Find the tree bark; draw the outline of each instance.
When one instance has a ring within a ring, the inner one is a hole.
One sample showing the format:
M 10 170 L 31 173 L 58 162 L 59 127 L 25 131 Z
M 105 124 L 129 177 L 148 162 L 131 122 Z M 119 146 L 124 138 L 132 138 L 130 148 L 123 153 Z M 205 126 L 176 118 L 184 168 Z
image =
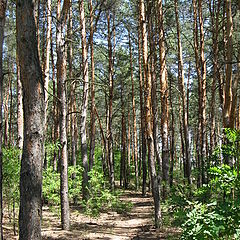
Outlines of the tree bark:
M 66 25 L 66 21 L 69 8 L 70 0 L 65 0 L 63 4 L 62 10 L 60 16 L 58 17 L 57 32 L 57 72 L 58 90 L 58 94 L 59 116 L 60 138 L 61 149 L 60 150 L 60 186 L 61 208 L 61 224 L 63 230 L 68 230 L 70 225 L 69 216 L 69 211 L 68 188 L 68 167 L 67 144 L 67 113 L 66 90 L 66 53 L 64 36 Z M 58 0 L 58 8 L 60 8 L 61 1 Z
M 135 99 L 134 86 L 133 69 L 132 49 L 131 38 L 130 31 L 129 33 L 129 42 L 130 60 L 130 68 L 131 74 L 132 92 L 132 102 L 133 120 L 133 151 L 134 155 L 135 171 L 135 182 L 136 190 L 138 190 L 139 186 L 139 180 L 138 163 L 138 157 L 137 132 L 137 125 Z
M 108 56 L 109 64 L 108 68 L 109 76 L 109 97 L 108 120 L 108 128 L 107 132 L 108 138 L 107 136 L 108 142 L 108 158 L 110 173 L 110 185 L 112 190 L 114 190 L 115 185 L 114 178 L 114 174 L 113 155 L 113 147 L 112 128 L 112 114 L 113 94 L 113 59 L 112 40 L 111 21 L 110 11 L 108 10 L 107 18 L 108 32 Z
M 18 57 L 17 58 L 17 103 L 18 107 L 17 108 L 17 122 L 18 136 L 17 134 L 18 147 L 21 151 L 22 150 L 23 144 L 23 98 L 22 89 L 22 85 L 20 77 L 20 69 Z
M 91 61 L 91 111 L 90 134 L 90 145 L 89 164 L 89 169 L 92 169 L 95 159 L 95 153 L 94 155 L 95 149 L 95 137 L 96 133 L 95 122 L 95 109 L 94 111 L 95 105 L 95 70 L 94 55 L 94 51 L 93 40 L 94 34 L 93 15 L 93 9 L 92 0 L 90 0 L 90 41 Z
M 151 83 L 151 78 L 150 67 L 148 61 L 148 53 L 147 32 L 146 23 L 145 10 L 144 1 L 140 0 L 139 3 L 140 7 L 140 11 L 142 35 L 143 49 L 142 48 L 143 56 L 143 65 L 146 78 L 145 81 L 146 107 L 145 105 L 146 117 L 146 131 L 148 147 L 148 159 L 150 171 L 152 188 L 152 193 L 154 201 L 155 219 L 155 227 L 158 228 L 161 226 L 162 222 L 161 216 L 160 201 L 160 177 L 157 175 L 156 170 L 154 155 L 154 142 L 153 137 L 152 114 L 151 91 L 152 88 Z
M 87 116 L 88 98 L 89 92 L 88 87 L 89 83 L 88 74 L 88 67 L 87 50 L 86 35 L 85 18 L 84 5 L 84 1 L 82 0 L 79 3 L 80 18 L 81 28 L 82 50 L 82 55 L 83 77 L 83 93 L 82 100 L 81 121 L 81 153 L 83 165 L 83 173 L 82 192 L 83 198 L 84 200 L 88 200 L 89 196 L 88 189 L 88 164 L 87 145 L 87 136 L 86 131 L 87 125 L 86 120 L 87 122 Z
M 185 148 L 185 153 L 186 173 L 186 177 L 189 185 L 190 183 L 191 185 L 191 162 L 190 155 L 189 136 L 188 119 L 187 112 L 186 108 L 187 104 L 185 89 L 184 81 L 183 60 L 182 54 L 181 33 L 179 20 L 178 9 L 178 0 L 175 0 L 175 15 L 177 28 L 178 52 L 178 84 L 181 97 L 182 109 L 183 112 L 182 117 L 183 130 L 184 134 Z
M 41 216 L 42 208 L 41 204 L 42 174 L 42 168 L 44 148 L 44 86 L 38 52 L 37 44 L 36 31 L 34 19 L 34 5 L 31 1 L 23 0 L 17 2 L 17 12 L 16 16 L 17 28 L 17 46 L 21 75 L 21 79 L 23 88 L 24 118 L 24 137 L 23 152 L 21 164 L 20 179 L 20 200 L 19 223 L 19 239 L 22 240 L 41 240 Z
M 142 42 L 141 23 L 141 17 L 139 13 L 138 33 L 138 54 L 139 74 L 139 86 L 140 104 L 140 108 L 141 120 L 140 125 L 141 123 L 141 148 L 142 152 L 141 152 L 142 172 L 142 180 L 143 178 L 142 185 L 142 195 L 145 196 L 146 192 L 147 170 L 147 166 L 146 153 L 147 149 L 146 142 L 146 133 L 145 114 L 145 107 L 144 109 L 145 104 L 144 89 L 143 83 L 142 66 L 142 57 L 141 59 L 142 53 Z
M 169 116 L 168 109 L 168 90 L 167 75 L 166 60 L 166 56 L 164 40 L 163 18 L 162 0 L 158 0 L 158 13 L 159 35 L 159 48 L 160 70 L 160 78 L 161 112 L 161 124 L 162 146 L 162 170 L 163 178 L 162 176 L 163 184 L 163 197 L 165 200 L 167 192 L 167 187 L 169 175 L 169 154 L 168 133 L 168 120 Z

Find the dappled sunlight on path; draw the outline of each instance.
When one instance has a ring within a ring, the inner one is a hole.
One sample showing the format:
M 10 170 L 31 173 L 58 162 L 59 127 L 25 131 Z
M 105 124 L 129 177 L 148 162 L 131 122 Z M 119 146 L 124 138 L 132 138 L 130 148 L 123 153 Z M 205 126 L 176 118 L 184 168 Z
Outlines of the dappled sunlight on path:
M 140 193 L 135 193 L 127 191 L 121 198 L 124 201 L 130 201 L 133 203 L 133 207 L 131 211 L 127 213 L 123 213 L 119 214 L 115 212 L 102 213 L 98 218 L 92 218 L 84 215 L 81 211 L 73 210 L 71 214 L 71 227 L 69 231 L 62 231 L 60 227 L 60 221 L 57 214 L 51 213 L 45 208 L 43 210 L 43 229 L 42 227 L 43 240 L 70 240 L 68 239 L 77 240 L 92 240 L 96 239 L 113 240 L 123 240 L 127 239 L 131 240 L 158 239 L 167 239 L 168 236 L 174 235 L 176 236 L 179 232 L 175 229 L 169 229 L 156 231 L 153 227 L 153 205 L 151 196 L 142 197 Z

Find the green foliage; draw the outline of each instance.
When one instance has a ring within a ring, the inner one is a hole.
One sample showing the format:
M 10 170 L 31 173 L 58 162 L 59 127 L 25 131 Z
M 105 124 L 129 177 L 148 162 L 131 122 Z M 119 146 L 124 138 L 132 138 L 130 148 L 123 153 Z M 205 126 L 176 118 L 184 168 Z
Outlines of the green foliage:
M 215 239 L 219 239 L 221 230 L 224 230 L 224 217 L 217 213 L 214 208 L 216 206 L 216 202 L 214 202 L 210 204 L 204 204 L 196 202 L 192 202 L 194 203 L 190 203 L 193 207 L 192 212 L 191 210 L 188 214 L 187 212 L 187 218 L 186 222 L 182 225 L 183 229 L 183 233 L 181 239 L 187 240 L 194 239 L 192 240 Z
M 186 214 L 186 220 L 182 226 L 183 230 L 182 239 L 193 239 L 197 240 L 208 239 L 239 239 L 240 235 L 240 180 L 236 168 L 224 164 L 219 166 L 210 167 L 209 172 L 210 181 L 208 185 L 205 185 L 194 191 L 194 197 L 197 201 L 189 202 L 191 211 Z M 240 138 L 240 132 L 232 129 L 225 129 L 226 144 L 222 146 L 222 149 L 217 148 L 212 159 L 215 159 L 215 163 L 221 162 L 219 158 L 222 151 L 224 156 L 230 157 L 234 157 L 235 159 L 239 159 L 239 155 L 238 142 Z
M 214 195 L 221 196 L 225 195 L 223 196 L 225 197 L 230 195 L 230 198 L 232 193 L 232 192 L 236 185 L 238 180 L 237 177 L 237 173 L 235 169 L 231 169 L 231 167 L 227 165 L 223 164 L 222 166 L 218 167 L 214 167 L 210 168 L 209 172 L 211 177 L 210 185 L 213 191 Z
M 56 205 L 60 205 L 60 173 L 54 171 L 52 167 L 50 167 L 43 171 L 43 184 L 42 191 L 44 202 L 48 204 L 53 206 Z M 74 200 L 75 201 L 80 200 L 81 194 L 82 184 L 81 186 L 82 180 L 82 168 L 78 166 L 78 167 L 74 168 L 73 166 L 69 166 L 68 169 L 68 178 L 69 196 L 70 200 Z
M 132 205 L 131 203 L 125 203 L 120 200 L 120 193 L 118 192 L 112 192 L 105 186 L 107 186 L 107 182 L 106 182 L 102 173 L 93 168 L 90 172 L 89 175 L 89 194 L 90 196 L 88 201 L 84 203 L 85 211 L 87 215 L 95 216 L 99 215 L 101 211 L 105 211 L 110 209 L 119 212 L 128 211 L 131 209 Z
M 20 156 L 21 152 L 18 148 L 14 147 L 10 147 L 8 148 L 2 148 L 3 156 L 3 197 L 8 201 L 6 202 L 10 205 L 12 201 L 17 202 L 19 201 L 19 186 L 20 166 Z
M 69 198 L 73 200 L 74 202 L 79 201 L 80 201 L 81 197 L 82 185 L 82 171 L 83 171 L 82 167 L 78 166 L 77 167 L 69 166 L 68 169 L 68 180 L 69 194 Z
M 44 169 L 43 176 L 42 195 L 43 195 L 44 202 L 49 204 L 50 205 L 60 205 L 60 193 L 59 195 L 60 187 L 60 174 L 54 171 L 52 167 L 50 167 L 45 170 Z

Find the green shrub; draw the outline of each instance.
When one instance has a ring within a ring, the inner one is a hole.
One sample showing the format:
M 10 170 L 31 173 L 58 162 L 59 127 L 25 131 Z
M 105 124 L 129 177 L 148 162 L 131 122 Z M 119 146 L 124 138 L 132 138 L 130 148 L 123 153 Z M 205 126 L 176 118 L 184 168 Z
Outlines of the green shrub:
M 93 168 L 89 173 L 89 199 L 88 201 L 83 203 L 85 208 L 85 214 L 93 216 L 97 216 L 101 213 L 99 212 L 110 210 L 108 209 L 114 210 L 118 212 L 129 211 L 132 207 L 131 203 L 125 203 L 120 200 L 120 192 L 111 192 L 108 187 L 108 183 L 106 182 L 102 173 L 98 171 Z
M 14 147 L 10 147 L 8 148 L 4 148 L 2 149 L 3 157 L 3 196 L 7 201 L 9 205 L 14 202 L 14 203 L 18 203 L 19 201 L 19 190 L 20 170 L 20 156 L 21 152 L 18 148 Z

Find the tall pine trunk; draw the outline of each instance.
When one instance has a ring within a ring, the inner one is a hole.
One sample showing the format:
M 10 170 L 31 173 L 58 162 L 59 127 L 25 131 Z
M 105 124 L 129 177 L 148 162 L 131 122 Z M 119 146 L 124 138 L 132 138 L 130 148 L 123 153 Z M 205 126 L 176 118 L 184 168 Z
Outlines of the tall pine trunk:
M 67 113 L 66 90 L 66 53 L 64 35 L 66 26 L 66 22 L 69 6 L 69 1 L 65 0 L 63 4 L 62 10 L 60 16 L 58 16 L 57 33 L 57 70 L 58 92 L 59 117 L 60 137 L 60 142 L 61 146 L 60 153 L 60 187 L 61 209 L 61 221 L 62 229 L 67 230 L 69 229 L 70 222 L 69 219 L 69 210 L 68 187 L 68 166 L 67 143 Z M 60 8 L 60 0 L 58 2 L 58 8 Z
M 140 9 L 141 25 L 142 33 L 143 61 L 143 65 L 146 78 L 145 79 L 146 107 L 145 105 L 146 117 L 146 131 L 148 147 L 148 160 L 150 172 L 152 189 L 152 193 L 154 201 L 154 207 L 155 215 L 154 213 L 155 221 L 155 227 L 158 228 L 161 226 L 162 221 L 161 217 L 160 200 L 160 178 L 156 172 L 156 165 L 154 157 L 154 142 L 153 137 L 152 114 L 151 90 L 152 89 L 151 78 L 150 67 L 148 61 L 148 51 L 147 32 L 145 12 L 144 0 L 139 0 Z
M 85 1 L 81 0 L 79 4 L 81 29 L 82 51 L 82 56 L 83 78 L 83 93 L 82 100 L 81 121 L 81 153 L 83 165 L 83 175 L 82 190 L 83 198 L 84 200 L 88 200 L 89 196 L 88 189 L 88 164 L 87 143 L 87 135 L 86 131 L 87 125 L 87 113 L 89 89 L 88 88 L 89 83 L 88 74 L 88 66 L 87 49 L 86 34 L 85 19 L 84 2 Z
M 41 197 L 42 193 L 42 169 L 44 149 L 44 85 L 37 47 L 36 30 L 34 19 L 34 4 L 30 1 L 17 1 L 17 12 L 16 16 L 17 28 L 17 46 L 19 61 L 21 72 L 21 79 L 23 88 L 24 118 L 24 137 L 23 152 L 21 164 L 20 179 L 20 199 L 19 222 L 19 240 L 29 240 L 33 239 L 37 240 L 41 240 L 41 223 L 42 201 Z
M 185 151 L 186 177 L 188 181 L 188 184 L 191 184 L 191 162 L 190 155 L 189 134 L 188 124 L 187 113 L 187 108 L 186 110 L 187 103 L 185 90 L 184 79 L 183 63 L 182 50 L 181 38 L 180 27 L 178 12 L 178 0 L 175 0 L 175 15 L 177 27 L 177 31 L 178 49 L 178 84 L 181 97 L 182 109 L 183 112 L 182 117 L 183 131 L 184 133 Z
M 163 198 L 166 198 L 167 191 L 167 187 L 169 175 L 169 153 L 168 134 L 169 136 L 168 129 L 168 120 L 169 116 L 168 109 L 168 87 L 167 76 L 166 59 L 166 55 L 164 39 L 163 18 L 162 0 L 158 0 L 158 20 L 159 42 L 159 48 L 160 70 L 160 78 L 161 112 L 161 124 L 162 146 L 162 170 L 163 178 L 162 176 L 163 184 Z

